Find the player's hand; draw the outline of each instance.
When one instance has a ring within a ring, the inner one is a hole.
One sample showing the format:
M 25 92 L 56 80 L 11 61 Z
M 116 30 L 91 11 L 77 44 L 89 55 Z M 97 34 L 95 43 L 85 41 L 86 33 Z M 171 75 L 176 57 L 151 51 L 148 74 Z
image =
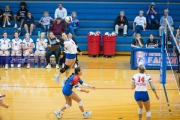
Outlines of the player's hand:
M 85 90 L 85 93 L 89 93 L 89 91 L 87 90 Z
M 2 95 L 2 97 L 6 97 L 6 95 Z
M 82 52 L 79 52 L 79 55 L 82 55 Z
M 56 38 L 56 42 L 60 42 L 60 40 Z
M 92 88 L 93 90 L 97 89 L 93 86 L 90 86 L 90 88 Z
M 159 100 L 160 99 L 158 95 L 155 97 Z
M 51 46 L 52 45 L 48 45 L 49 49 Z

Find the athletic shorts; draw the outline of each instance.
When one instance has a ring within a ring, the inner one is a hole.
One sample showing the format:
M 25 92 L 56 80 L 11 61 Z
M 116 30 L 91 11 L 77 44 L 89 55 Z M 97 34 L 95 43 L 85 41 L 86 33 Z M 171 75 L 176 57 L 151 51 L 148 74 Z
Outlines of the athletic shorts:
M 76 54 L 72 54 L 66 53 L 66 58 L 68 59 L 72 59 L 76 58 Z
M 134 97 L 136 101 L 140 101 L 147 102 L 149 100 L 149 96 L 147 91 L 135 91 L 134 96 Z
M 62 92 L 65 96 L 69 96 L 74 92 L 70 89 L 68 88 L 64 88 L 63 86 Z

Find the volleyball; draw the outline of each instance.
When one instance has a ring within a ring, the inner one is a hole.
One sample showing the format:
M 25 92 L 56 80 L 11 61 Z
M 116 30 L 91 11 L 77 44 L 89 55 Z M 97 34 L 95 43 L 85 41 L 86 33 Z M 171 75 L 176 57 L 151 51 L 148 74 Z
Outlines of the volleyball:
M 65 21 L 69 23 L 72 22 L 72 17 L 71 16 L 67 16 L 66 18 L 65 16 Z

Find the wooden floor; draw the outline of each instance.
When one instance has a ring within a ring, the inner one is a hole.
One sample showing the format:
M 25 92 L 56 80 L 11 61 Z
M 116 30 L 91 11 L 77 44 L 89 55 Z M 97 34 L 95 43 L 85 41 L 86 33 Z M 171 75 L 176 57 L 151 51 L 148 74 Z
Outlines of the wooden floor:
M 94 90 L 90 90 L 90 93 L 86 94 L 87 93 L 76 92 L 82 100 L 86 111 L 92 110 L 93 112 L 92 116 L 88 119 L 95 120 L 137 120 L 137 111 L 138 107 L 134 99 L 134 91 L 130 89 L 131 79 L 133 74 L 137 73 L 137 70 L 131 70 L 129 63 L 129 56 L 120 56 L 112 58 L 106 58 L 102 57 L 96 58 L 91 58 L 87 56 L 79 57 L 80 65 L 83 69 L 83 74 L 82 79 L 88 84 L 94 85 L 98 89 Z M 10 108 L 7 109 L 0 107 L 0 117 L 3 120 L 56 120 L 56 116 L 52 113 L 63 105 L 65 101 L 62 94 L 60 85 L 59 85 L 54 82 L 53 75 L 59 71 L 54 68 L 50 69 L 33 68 L 29 69 L 23 68 L 9 68 L 8 70 L 4 70 L 4 68 L 0 68 L 0 76 L 3 78 L 0 82 L 0 93 L 8 95 L 3 99 L 5 103 L 10 104 Z M 148 70 L 147 73 L 151 75 L 157 90 L 158 95 L 160 96 L 160 100 L 156 100 L 156 99 L 152 91 L 149 88 L 149 94 L 151 102 L 152 120 L 180 120 L 180 96 L 178 92 L 176 84 L 171 71 L 168 71 L 167 78 L 168 79 L 166 87 L 170 103 L 170 106 L 167 105 L 164 93 L 162 86 L 159 82 L 159 71 L 155 70 Z M 82 115 L 78 107 L 77 103 L 73 102 L 73 106 L 71 108 L 67 109 L 62 120 L 83 120 Z M 145 120 L 145 110 L 143 110 L 143 120 Z M 171 112 L 168 112 L 170 108 Z M 62 74 L 61 78 L 64 76 Z

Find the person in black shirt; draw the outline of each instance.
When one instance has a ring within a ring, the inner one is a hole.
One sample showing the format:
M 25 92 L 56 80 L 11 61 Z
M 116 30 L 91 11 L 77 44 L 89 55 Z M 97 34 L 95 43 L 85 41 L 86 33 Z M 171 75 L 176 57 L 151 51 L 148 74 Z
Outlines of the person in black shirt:
M 0 27 L 2 27 L 2 25 L 3 13 L 2 9 L 0 9 Z
M 15 25 L 14 28 L 17 28 L 18 27 L 16 22 L 18 21 L 21 22 L 19 27 L 18 30 L 22 30 L 21 29 L 23 25 L 25 16 L 27 16 L 28 9 L 27 11 L 26 7 L 26 3 L 25 2 L 21 2 L 20 4 L 21 8 L 18 10 L 17 14 L 14 15 L 14 21 Z
M 149 38 L 147 41 L 147 46 L 145 47 L 151 48 L 155 48 L 157 46 L 156 41 L 154 38 L 154 36 L 155 35 L 151 34 L 150 33 Z
M 133 48 L 142 48 L 144 43 L 143 39 L 142 39 L 140 34 L 138 33 L 134 36 L 136 36 L 134 40 L 132 41 L 131 46 Z
M 121 11 L 120 14 L 121 15 L 117 17 L 115 21 L 115 32 L 118 36 L 119 31 L 118 33 L 119 29 L 123 29 L 123 35 L 126 36 L 127 35 L 128 21 L 126 17 L 124 15 L 124 11 Z
M 46 58 L 47 64 L 49 65 L 46 66 L 46 70 L 47 69 L 51 68 L 50 59 L 51 55 L 55 54 L 53 55 L 55 55 L 56 64 L 56 68 L 59 69 L 58 61 L 59 61 L 60 54 L 61 50 L 60 49 L 60 45 L 64 47 L 64 44 L 60 42 L 61 41 L 57 38 L 55 36 L 53 33 L 54 32 L 50 32 L 48 37 L 49 37 L 48 41 L 47 45 L 48 43 L 48 51 L 47 51 L 45 56 Z
M 4 23 L 3 28 L 5 27 L 6 23 L 9 25 L 11 25 L 9 21 L 11 19 L 12 13 L 12 12 L 9 5 L 6 5 L 5 10 L 3 14 Z

